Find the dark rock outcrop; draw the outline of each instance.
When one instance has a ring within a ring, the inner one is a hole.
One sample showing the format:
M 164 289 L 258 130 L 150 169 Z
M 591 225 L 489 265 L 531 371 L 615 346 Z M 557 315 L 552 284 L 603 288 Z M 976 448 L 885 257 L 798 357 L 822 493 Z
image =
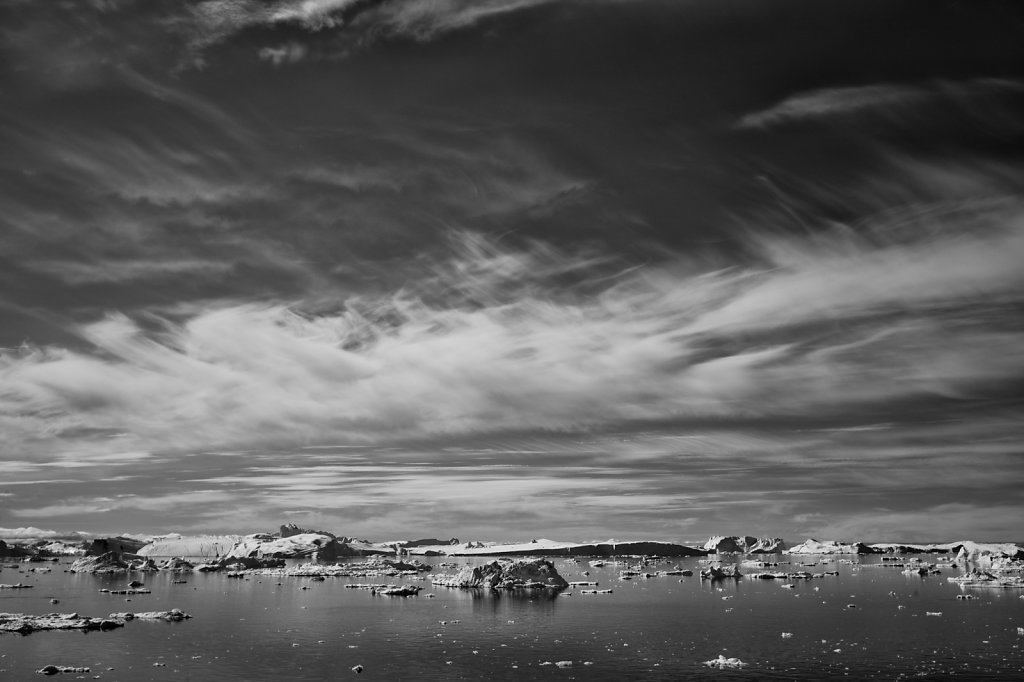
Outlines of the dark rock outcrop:
M 32 553 L 28 550 L 18 545 L 9 545 L 4 541 L 0 539 L 0 557 L 5 558 L 18 558 L 28 556 Z
M 293 523 L 289 523 L 280 526 L 279 531 L 279 535 L 281 538 L 285 538 L 297 535 L 308 534 L 326 535 L 338 539 L 337 535 L 331 532 L 322 530 L 304 529 Z
M 456 545 L 460 544 L 459 538 L 452 538 L 447 541 L 431 538 L 407 541 L 402 544 L 402 547 L 407 548 L 412 548 L 424 546 L 438 546 Z
M 143 541 L 117 536 L 119 537 L 94 539 L 86 551 L 86 556 L 97 556 L 112 552 L 119 554 L 135 554 L 148 543 Z

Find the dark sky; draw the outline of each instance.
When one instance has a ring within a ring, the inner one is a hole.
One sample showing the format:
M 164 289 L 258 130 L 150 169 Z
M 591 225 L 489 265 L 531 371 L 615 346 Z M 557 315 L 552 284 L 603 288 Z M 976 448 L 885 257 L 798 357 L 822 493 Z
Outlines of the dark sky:
M 0 538 L 30 526 L 64 532 L 265 530 L 287 520 L 348 535 L 694 539 L 713 533 L 907 540 L 1018 539 L 1024 453 L 1024 5 L 1018 2 L 570 0 L 256 0 L 0 2 Z

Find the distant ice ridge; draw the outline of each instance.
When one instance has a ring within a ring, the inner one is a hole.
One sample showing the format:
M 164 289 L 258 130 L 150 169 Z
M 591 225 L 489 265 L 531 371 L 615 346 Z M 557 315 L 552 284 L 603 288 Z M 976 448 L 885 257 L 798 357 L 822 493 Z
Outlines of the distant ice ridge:
M 620 541 L 613 539 L 600 542 L 571 542 L 542 539 L 535 539 L 528 542 L 512 543 L 490 543 L 474 542 L 447 547 L 417 548 L 410 551 L 414 554 L 426 549 L 439 550 L 450 556 L 533 556 L 556 555 L 579 556 L 628 556 L 651 555 L 671 557 L 694 556 L 705 556 L 708 552 L 699 548 L 669 542 L 640 540 L 630 541 Z
M 959 558 L 974 561 L 986 558 L 1004 557 L 1024 559 L 1024 550 L 1019 545 L 1012 543 L 980 543 L 967 540 L 954 542 L 937 544 L 923 544 L 877 543 L 870 546 L 875 549 L 891 553 L 947 553 L 956 554 Z
M 983 562 L 999 557 L 1024 558 L 1024 548 L 1014 543 L 981 543 L 967 540 L 943 543 L 920 544 L 888 542 L 874 543 L 808 539 L 791 547 L 781 538 L 738 535 L 729 536 L 713 535 L 701 547 L 656 540 L 559 541 L 542 538 L 516 542 L 462 542 L 455 538 L 447 539 L 390 540 L 378 542 L 340 536 L 328 531 L 303 529 L 293 524 L 285 524 L 275 533 L 204 535 L 185 536 L 175 533 L 156 536 L 129 535 L 94 539 L 86 546 L 77 547 L 48 539 L 9 545 L 0 538 L 0 557 L 36 560 L 45 557 L 83 553 L 90 557 L 114 552 L 120 559 L 151 558 L 201 558 L 212 562 L 237 559 L 246 564 L 269 559 L 309 558 L 330 562 L 338 558 L 380 555 L 461 556 L 661 556 L 670 557 L 703 556 L 710 554 L 882 554 L 944 553 L 957 555 L 960 560 Z M 33 529 L 44 535 L 53 532 Z
M 1024 549 L 1013 543 L 980 543 L 971 541 L 925 544 L 895 543 L 882 543 L 866 544 L 862 542 L 846 543 L 834 540 L 824 541 L 809 539 L 787 550 L 788 554 L 867 554 L 890 553 L 894 554 L 945 553 L 954 554 L 963 559 L 974 561 L 995 557 L 1024 558 Z
M 711 536 L 702 548 L 708 551 L 720 554 L 730 553 L 747 554 L 773 554 L 783 552 L 786 548 L 786 542 L 781 538 L 761 538 L 749 536 Z

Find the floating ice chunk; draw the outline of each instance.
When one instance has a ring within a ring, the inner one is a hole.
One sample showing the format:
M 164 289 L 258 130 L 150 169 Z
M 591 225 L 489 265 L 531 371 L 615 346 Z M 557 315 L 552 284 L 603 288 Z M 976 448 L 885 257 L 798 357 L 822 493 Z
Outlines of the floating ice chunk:
M 43 668 L 36 671 L 37 673 L 50 676 L 62 673 L 85 673 L 90 672 L 90 668 L 78 666 L 59 666 L 51 664 L 43 667 Z
M 739 669 L 747 664 L 738 658 L 728 658 L 720 654 L 716 659 L 712 659 L 704 662 L 704 665 L 712 668 L 727 669 Z

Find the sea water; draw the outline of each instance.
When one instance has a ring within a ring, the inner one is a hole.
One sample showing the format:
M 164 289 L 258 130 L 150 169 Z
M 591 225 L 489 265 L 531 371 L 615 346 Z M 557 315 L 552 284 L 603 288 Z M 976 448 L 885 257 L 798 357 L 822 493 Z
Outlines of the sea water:
M 113 595 L 99 590 L 124 588 L 130 577 L 66 573 L 68 563 L 3 565 L 0 582 L 32 584 L 32 589 L 0 590 L 0 611 L 31 614 L 76 612 L 83 616 L 105 616 L 113 612 L 181 609 L 194 617 L 180 623 L 131 621 L 123 628 L 104 632 L 46 631 L 28 635 L 0 634 L 0 680 L 43 679 L 35 671 L 48 664 L 89 667 L 91 672 L 61 677 L 112 680 L 314 680 L 337 679 L 439 680 L 472 679 L 522 680 L 841 679 L 1024 679 L 1024 601 L 1021 590 L 962 588 L 945 580 L 959 571 L 942 567 L 943 575 L 906 575 L 871 558 L 786 557 L 787 565 L 745 571 L 838 571 L 838 575 L 796 581 L 744 578 L 710 582 L 699 579 L 699 559 L 666 559 L 640 567 L 628 558 L 595 569 L 586 560 L 552 559 L 557 569 L 569 581 L 592 580 L 611 594 L 582 594 L 583 588 L 515 592 L 446 588 L 404 578 L 328 578 L 322 582 L 300 577 L 249 576 L 238 580 L 221 573 L 136 573 L 151 594 Z M 422 585 L 419 597 L 385 597 L 344 586 L 358 581 Z M 693 576 L 620 577 L 620 571 L 635 567 L 649 574 L 678 567 L 695 571 Z M 720 655 L 744 662 L 739 669 L 716 669 L 704 664 Z M 428 558 L 441 573 L 440 561 L 474 564 L 488 559 Z

